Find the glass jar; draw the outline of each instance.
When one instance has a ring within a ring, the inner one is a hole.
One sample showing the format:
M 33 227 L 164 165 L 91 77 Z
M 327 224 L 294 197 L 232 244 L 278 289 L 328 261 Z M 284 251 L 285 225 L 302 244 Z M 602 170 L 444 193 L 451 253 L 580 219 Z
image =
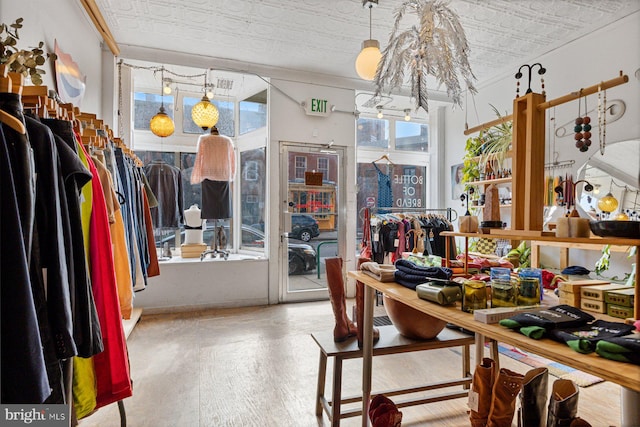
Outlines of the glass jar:
M 517 305 L 519 306 L 523 306 L 540 305 L 540 283 L 538 278 L 534 277 L 519 277 L 518 280 Z
M 542 270 L 538 268 L 520 268 L 518 271 L 519 278 L 537 278 L 539 287 L 538 293 L 539 301 L 542 301 L 543 291 L 543 283 Z M 523 305 L 522 303 L 518 305 Z
M 476 280 L 465 280 L 463 284 L 464 293 L 463 291 L 462 311 L 473 313 L 474 310 L 487 308 L 487 296 L 486 285 L 484 281 Z
M 491 307 L 514 307 L 517 305 L 518 289 L 518 279 L 512 279 L 506 280 L 502 279 L 496 279 L 491 281 Z

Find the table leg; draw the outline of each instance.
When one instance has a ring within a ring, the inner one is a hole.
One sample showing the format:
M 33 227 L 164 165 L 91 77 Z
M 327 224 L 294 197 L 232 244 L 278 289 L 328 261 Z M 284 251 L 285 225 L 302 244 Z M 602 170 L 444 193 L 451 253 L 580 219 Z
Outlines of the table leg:
M 475 333 L 475 366 L 482 363 L 482 360 L 484 356 L 484 336 L 478 333 Z
M 625 387 L 621 387 L 621 405 L 620 409 L 621 413 L 621 423 L 622 427 L 629 427 L 636 426 L 640 417 L 640 392 L 629 389 Z
M 373 310 L 374 288 L 364 285 L 363 335 L 363 366 L 362 389 L 362 427 L 368 427 L 368 412 L 371 394 L 372 372 L 373 340 Z
M 469 247 L 468 242 L 469 244 L 469 239 L 466 235 L 464 238 L 465 253 L 464 262 L 464 276 L 467 277 L 468 275 L 468 251 Z

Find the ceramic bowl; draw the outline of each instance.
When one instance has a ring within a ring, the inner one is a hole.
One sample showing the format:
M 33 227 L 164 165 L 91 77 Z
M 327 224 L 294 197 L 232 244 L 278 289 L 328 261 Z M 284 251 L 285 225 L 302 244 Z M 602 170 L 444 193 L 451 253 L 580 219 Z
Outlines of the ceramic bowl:
M 591 230 L 596 236 L 607 237 L 634 238 L 636 239 L 640 238 L 640 221 L 622 221 L 606 220 L 604 221 L 591 221 L 590 225 Z
M 384 295 L 384 306 L 389 317 L 399 333 L 409 338 L 416 339 L 431 339 L 437 336 L 446 326 L 446 322 L 424 313 Z

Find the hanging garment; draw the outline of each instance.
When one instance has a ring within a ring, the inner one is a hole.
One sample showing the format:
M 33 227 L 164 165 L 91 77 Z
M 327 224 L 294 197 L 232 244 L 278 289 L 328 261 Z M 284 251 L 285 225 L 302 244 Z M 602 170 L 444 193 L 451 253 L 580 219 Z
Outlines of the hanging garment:
M 118 298 L 112 251 L 112 245 L 107 216 L 106 207 L 98 172 L 93 162 L 87 155 L 83 147 L 79 146 L 87 158 L 89 169 L 94 176 L 92 180 L 93 202 L 90 226 L 90 245 L 91 273 L 94 297 L 104 341 L 105 347 L 103 352 L 93 357 L 95 367 L 97 391 L 96 409 L 132 395 L 128 358 Z
M 206 179 L 201 183 L 202 195 L 202 200 L 201 219 L 225 219 L 233 217 L 230 187 L 229 182 L 225 181 L 213 181 Z
M 2 220 L 0 226 L 2 237 L 0 244 L 0 267 L 1 337 L 1 402 L 5 404 L 16 403 L 42 403 L 51 393 L 41 346 L 40 333 L 35 306 L 31 290 L 27 256 L 16 191 L 8 147 L 14 143 L 23 144 L 28 143 L 25 134 L 13 143 L 5 139 L 5 128 L 0 123 L 0 201 L 2 205 Z
M 236 164 L 234 147 L 233 142 L 229 137 L 221 135 L 201 135 L 198 140 L 196 157 L 191 176 L 191 184 L 197 184 L 207 179 L 213 181 L 233 181 L 236 169 Z
M 393 207 L 393 198 L 391 182 L 391 178 L 389 174 L 384 174 L 378 167 L 376 163 L 373 164 L 377 172 L 378 180 L 378 194 L 377 207 Z M 381 213 L 384 211 L 380 211 Z
M 148 197 L 148 192 L 145 190 L 143 193 L 145 227 L 148 242 L 149 258 L 149 265 L 147 269 L 147 273 L 148 277 L 158 276 L 160 273 L 158 260 L 154 235 L 150 210 L 150 203 Z
M 152 190 L 158 200 L 158 207 L 151 210 L 152 217 L 154 228 L 178 228 L 183 221 L 183 209 L 182 176 L 179 169 L 166 163 L 159 161 L 155 161 L 145 167 L 145 172 Z M 131 198 L 135 199 L 135 189 L 131 191 Z

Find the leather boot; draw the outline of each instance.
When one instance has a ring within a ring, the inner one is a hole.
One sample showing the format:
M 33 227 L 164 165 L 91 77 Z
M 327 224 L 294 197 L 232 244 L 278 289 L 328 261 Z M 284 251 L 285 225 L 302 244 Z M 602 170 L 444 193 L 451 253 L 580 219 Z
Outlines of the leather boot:
M 364 285 L 361 281 L 356 281 L 356 310 L 355 317 L 356 315 L 357 339 L 359 348 L 362 348 L 363 338 L 363 331 L 364 309 Z M 360 265 L 365 262 L 370 262 L 371 260 L 360 256 L 357 260 L 357 269 L 360 270 Z M 374 327 L 373 330 L 373 340 L 375 344 L 379 339 L 379 330 Z
M 505 368 L 502 368 L 494 382 L 493 393 L 487 427 L 511 427 L 512 422 L 515 412 L 515 406 L 517 397 L 522 387 L 524 377 L 523 375 Z
M 402 413 L 397 408 L 394 402 L 385 396 L 383 395 L 377 395 L 371 401 L 369 409 L 369 418 L 373 427 L 401 427 Z
M 475 368 L 472 381 L 471 391 L 477 399 L 477 409 L 471 408 L 470 415 L 471 427 L 484 427 L 487 425 L 491 404 L 492 393 L 495 377 L 495 362 L 489 358 L 483 358 L 482 363 Z
M 590 423 L 579 417 L 577 417 L 571 422 L 570 427 L 592 427 Z
M 547 427 L 551 427 L 570 426 L 572 422 L 576 417 L 577 413 L 579 390 L 575 383 L 570 380 L 559 379 L 554 382 L 549 400 L 547 422 Z
M 522 390 L 520 394 L 520 406 L 518 414 L 518 427 L 545 427 L 546 419 L 545 413 L 546 409 L 546 398 L 548 383 L 548 368 L 536 368 L 528 371 L 525 375 L 523 381 Z
M 334 342 L 340 342 L 357 334 L 357 330 L 354 324 L 348 317 L 346 308 L 345 291 L 342 266 L 343 264 L 342 258 L 337 257 L 335 258 L 325 258 L 328 290 L 333 309 L 335 319 L 334 336 Z

